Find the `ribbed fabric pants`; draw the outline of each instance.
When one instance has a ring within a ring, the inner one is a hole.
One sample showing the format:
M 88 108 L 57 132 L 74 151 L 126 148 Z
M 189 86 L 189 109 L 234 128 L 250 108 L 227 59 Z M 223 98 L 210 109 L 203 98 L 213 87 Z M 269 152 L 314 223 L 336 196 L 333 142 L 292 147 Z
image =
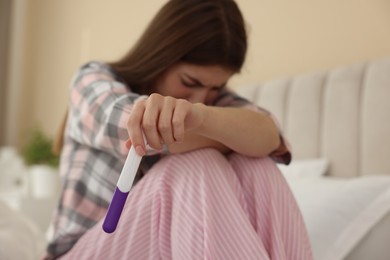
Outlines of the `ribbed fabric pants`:
M 286 181 L 270 158 L 253 158 L 235 154 L 225 156 L 213 149 L 202 149 L 191 152 L 167 156 L 156 164 L 131 191 L 128 198 L 116 231 L 110 235 L 102 231 L 102 221 L 88 231 L 62 259 L 133 259 L 137 260 L 150 259 L 178 259 L 189 260 L 193 259 L 242 260 L 266 259 L 279 260 L 290 259 L 301 260 L 312 259 L 311 247 L 301 213 Z

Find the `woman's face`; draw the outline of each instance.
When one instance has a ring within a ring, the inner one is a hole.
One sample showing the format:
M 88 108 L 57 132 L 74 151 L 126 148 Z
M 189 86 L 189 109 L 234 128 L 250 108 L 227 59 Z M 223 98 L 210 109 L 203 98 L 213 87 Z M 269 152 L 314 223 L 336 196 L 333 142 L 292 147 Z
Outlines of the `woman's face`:
M 192 103 L 208 103 L 216 97 L 218 91 L 225 86 L 228 80 L 233 74 L 231 71 L 227 70 L 220 66 L 215 65 L 203 66 L 186 63 L 179 63 L 168 68 L 162 75 L 158 77 L 152 89 L 153 92 L 156 92 L 164 96 L 172 96 L 170 97 L 185 99 Z

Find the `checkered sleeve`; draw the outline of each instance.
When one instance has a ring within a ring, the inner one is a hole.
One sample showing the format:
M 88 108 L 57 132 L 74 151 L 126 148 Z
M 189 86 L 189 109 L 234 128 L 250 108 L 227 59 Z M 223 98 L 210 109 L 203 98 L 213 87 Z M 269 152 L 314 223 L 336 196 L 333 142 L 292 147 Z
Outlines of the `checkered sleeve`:
M 218 94 L 211 105 L 223 107 L 240 107 L 245 108 L 262 113 L 264 113 L 271 117 L 279 129 L 279 135 L 281 141 L 279 147 L 275 150 L 269 155 L 274 161 L 278 163 L 289 164 L 292 158 L 290 144 L 283 135 L 278 121 L 274 115 L 267 110 L 252 103 L 248 100 L 240 96 L 232 90 L 225 88 L 223 88 Z
M 71 110 L 70 119 L 69 136 L 79 143 L 110 153 L 121 161 L 125 161 L 125 156 L 128 151 L 125 146 L 128 135 L 126 126 L 128 117 L 135 101 L 141 97 L 140 95 L 132 92 L 124 83 L 117 79 L 107 65 L 97 62 L 90 62 L 81 68 L 72 82 L 70 93 L 70 104 Z

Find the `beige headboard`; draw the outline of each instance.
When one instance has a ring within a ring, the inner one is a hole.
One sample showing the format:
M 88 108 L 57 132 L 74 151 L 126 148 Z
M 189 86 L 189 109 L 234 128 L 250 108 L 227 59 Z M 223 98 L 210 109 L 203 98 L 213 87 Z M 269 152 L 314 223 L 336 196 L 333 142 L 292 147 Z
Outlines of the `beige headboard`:
M 390 58 L 338 68 L 333 70 L 299 75 L 291 78 L 279 79 L 255 85 L 242 87 L 237 92 L 271 111 L 279 120 L 285 135 L 291 143 L 293 152 L 293 159 L 317 158 L 321 157 L 329 159 L 330 163 L 329 175 L 343 177 L 376 174 L 390 174 Z

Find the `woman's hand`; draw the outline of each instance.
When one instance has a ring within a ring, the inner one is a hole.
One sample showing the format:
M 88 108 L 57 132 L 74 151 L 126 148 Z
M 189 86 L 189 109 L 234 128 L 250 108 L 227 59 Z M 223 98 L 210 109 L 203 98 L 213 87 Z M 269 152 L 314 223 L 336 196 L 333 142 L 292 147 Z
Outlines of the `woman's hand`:
M 193 104 L 188 101 L 183 99 L 179 99 L 154 93 L 147 98 L 139 100 L 135 103 L 127 124 L 129 139 L 126 144 L 128 148 L 133 144 L 137 153 L 141 156 L 145 155 L 146 149 L 145 143 L 142 132 L 144 134 L 148 145 L 157 150 L 161 150 L 164 144 L 169 145 L 177 142 L 179 143 L 184 141 L 184 135 L 186 131 L 193 130 L 201 126 L 204 120 L 204 111 L 202 104 Z

